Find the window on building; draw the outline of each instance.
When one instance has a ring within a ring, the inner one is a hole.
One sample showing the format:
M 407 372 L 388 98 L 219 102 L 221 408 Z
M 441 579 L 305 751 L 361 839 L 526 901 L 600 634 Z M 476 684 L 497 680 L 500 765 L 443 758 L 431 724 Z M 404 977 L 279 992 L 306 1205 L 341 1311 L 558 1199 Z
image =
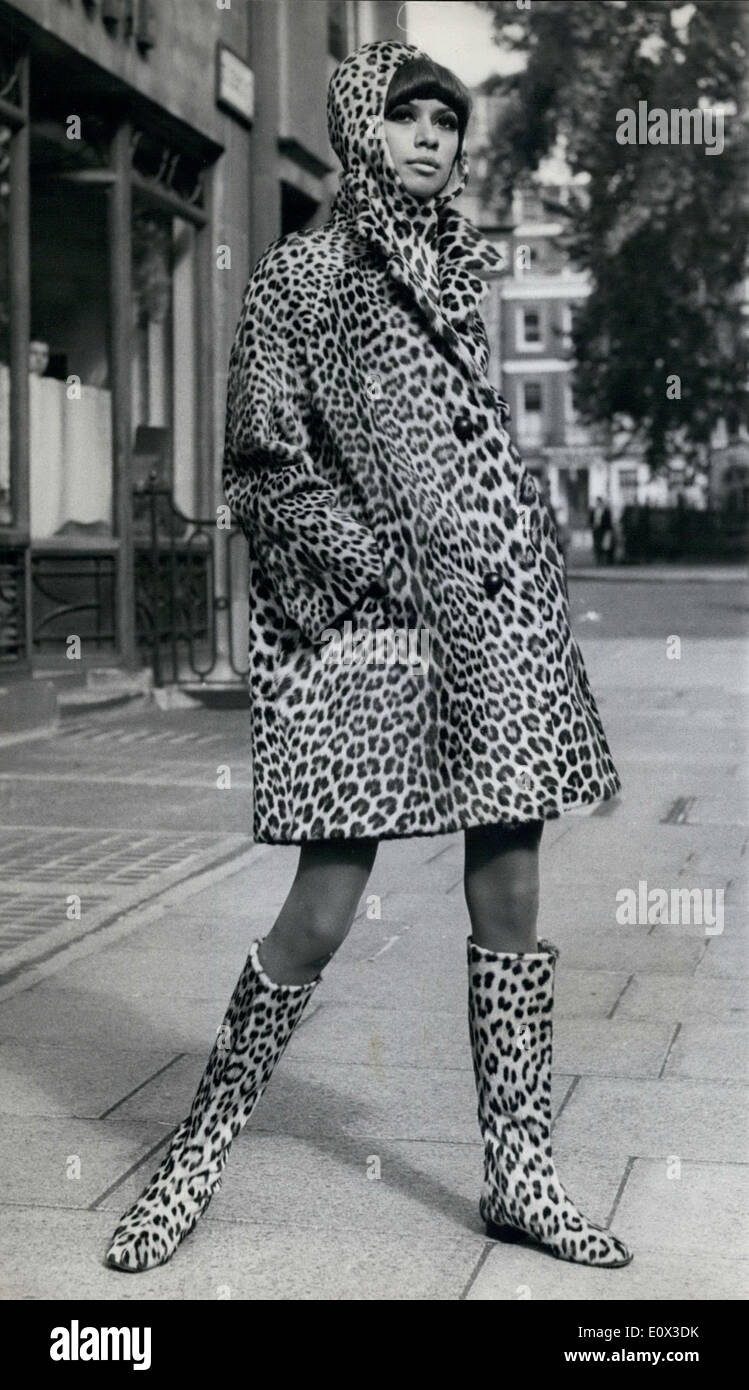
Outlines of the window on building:
M 565 304 L 562 309 L 562 328 L 563 336 L 562 345 L 565 350 L 573 350 L 573 335 L 581 310 L 581 305 L 576 304 Z
M 107 192 L 100 184 L 75 181 L 80 170 L 96 162 L 85 133 L 81 152 L 66 138 L 64 125 L 51 120 L 32 127 L 30 172 L 31 344 L 29 367 L 29 415 L 30 520 L 32 540 L 113 533 L 113 475 L 110 341 L 111 328 Z
M 522 190 L 521 197 L 522 216 L 525 221 L 540 221 L 545 219 L 546 215 L 543 205 L 541 194 L 538 190 L 529 188 Z
M 528 348 L 540 348 L 542 344 L 541 323 L 541 311 L 537 308 L 520 308 L 520 329 L 518 346 Z
M 724 505 L 726 509 L 736 513 L 746 515 L 749 510 L 749 468 L 745 465 L 730 465 L 725 471 L 723 481 L 725 490 L 724 497 Z
M 328 53 L 338 61 L 342 60 L 348 52 L 347 11 L 347 0 L 327 0 Z
M 540 441 L 542 435 L 543 417 L 543 390 L 540 382 L 527 380 L 522 383 L 520 395 L 521 399 L 521 412 L 519 426 L 521 436 L 526 443 L 536 443 Z
M 635 468 L 619 469 L 619 487 L 622 504 L 625 505 L 636 503 L 638 498 L 638 470 Z

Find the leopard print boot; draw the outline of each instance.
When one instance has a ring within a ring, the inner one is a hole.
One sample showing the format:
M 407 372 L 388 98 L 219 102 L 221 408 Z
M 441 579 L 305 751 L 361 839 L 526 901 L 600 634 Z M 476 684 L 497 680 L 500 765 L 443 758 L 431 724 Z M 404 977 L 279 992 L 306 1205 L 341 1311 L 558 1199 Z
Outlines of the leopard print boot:
M 555 1170 L 551 1146 L 551 1103 L 552 1019 L 555 964 L 559 951 L 550 941 L 539 941 L 537 952 L 495 953 L 477 945 L 468 936 L 469 1027 L 478 1100 L 478 1117 L 484 1143 L 484 1180 L 479 1209 L 490 1238 L 511 1242 L 530 1237 L 561 1259 L 589 1265 L 615 1267 L 627 1265 L 633 1257 L 623 1242 L 606 1229 L 582 1215 L 566 1192 Z
M 261 968 L 257 939 L 252 944 L 189 1112 L 172 1137 L 166 1156 L 140 1196 L 121 1218 L 105 1255 L 108 1266 L 133 1273 L 166 1263 L 203 1214 L 220 1185 L 221 1175 L 229 1156 L 230 1145 L 250 1117 L 322 976 L 300 985 L 273 983 Z

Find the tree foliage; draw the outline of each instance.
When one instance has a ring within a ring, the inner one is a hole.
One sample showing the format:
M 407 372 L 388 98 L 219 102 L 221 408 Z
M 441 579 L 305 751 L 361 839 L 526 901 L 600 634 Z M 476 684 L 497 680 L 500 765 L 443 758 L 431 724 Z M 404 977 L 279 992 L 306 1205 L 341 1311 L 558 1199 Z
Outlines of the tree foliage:
M 547 202 L 548 210 L 564 220 L 564 242 L 574 265 L 589 272 L 592 288 L 573 330 L 575 404 L 587 425 L 604 422 L 632 427 L 653 469 L 664 467 L 677 451 L 696 461 L 721 416 L 732 433 L 748 419 L 747 378 L 749 371 L 746 316 L 742 311 L 742 283 L 749 272 L 749 161 L 746 108 L 747 6 L 725 0 L 701 0 L 687 5 L 669 0 L 533 0 L 527 9 L 510 0 L 477 0 L 493 13 L 496 37 L 502 48 L 524 55 L 526 65 L 514 75 L 491 78 L 484 88 L 497 94 L 498 117 L 488 158 L 487 191 L 506 199 L 517 184 L 535 174 L 543 157 L 561 151 L 575 179 L 567 203 Z M 724 149 L 711 155 L 698 143 L 619 143 L 620 113 L 645 101 L 649 110 L 724 108 Z M 667 378 L 679 377 L 678 387 L 667 395 Z

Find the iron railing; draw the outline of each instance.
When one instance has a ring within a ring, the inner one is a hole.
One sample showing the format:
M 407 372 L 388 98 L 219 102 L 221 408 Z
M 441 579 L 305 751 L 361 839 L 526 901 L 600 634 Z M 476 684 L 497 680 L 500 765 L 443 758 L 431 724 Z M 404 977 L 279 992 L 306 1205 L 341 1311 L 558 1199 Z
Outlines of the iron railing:
M 188 517 L 175 503 L 168 487 L 152 474 L 148 481 L 134 490 L 136 632 L 139 645 L 149 656 L 155 686 L 209 684 L 244 685 L 248 668 L 237 663 L 231 617 L 232 567 L 237 541 L 244 541 L 242 533 L 234 527 L 219 534 L 215 518 Z

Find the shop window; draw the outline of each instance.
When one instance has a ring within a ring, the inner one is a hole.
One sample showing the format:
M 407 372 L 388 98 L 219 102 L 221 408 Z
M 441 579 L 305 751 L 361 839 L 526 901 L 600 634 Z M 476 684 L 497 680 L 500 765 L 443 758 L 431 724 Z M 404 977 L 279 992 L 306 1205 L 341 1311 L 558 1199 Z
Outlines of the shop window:
M 338 61 L 342 60 L 348 52 L 347 36 L 347 5 L 346 0 L 327 0 L 327 41 L 329 54 Z
M 55 177 L 45 159 L 45 138 L 32 143 L 31 222 L 31 348 L 29 364 L 31 535 L 35 541 L 64 535 L 111 534 L 113 529 L 112 490 L 112 436 L 108 235 L 107 210 L 104 191 L 94 186 L 65 181 L 64 171 Z
M 10 305 L 9 240 L 10 150 L 11 131 L 5 126 L 0 124 L 0 524 L 12 524 L 10 457 Z
M 132 232 L 133 311 L 132 392 L 132 423 L 134 440 L 149 430 L 159 429 L 163 440 L 161 481 L 167 483 L 178 507 L 190 516 L 196 511 L 198 393 L 196 387 L 196 267 L 195 228 L 186 221 L 146 206 L 134 208 Z

